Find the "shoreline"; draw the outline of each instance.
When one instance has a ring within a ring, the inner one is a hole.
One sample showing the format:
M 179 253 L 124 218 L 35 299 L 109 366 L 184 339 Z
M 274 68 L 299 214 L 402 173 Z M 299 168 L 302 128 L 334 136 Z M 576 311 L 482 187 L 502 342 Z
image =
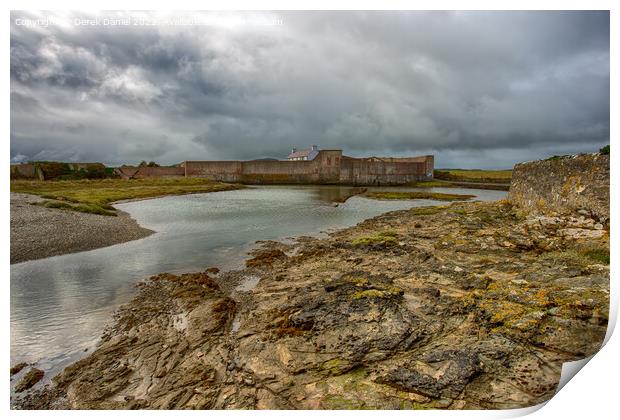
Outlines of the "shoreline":
M 11 219 L 10 225 L 11 233 L 11 265 L 56 256 L 93 250 L 145 238 L 157 232 L 140 225 L 130 214 L 115 207 L 116 216 L 109 216 L 85 213 L 72 210 L 40 207 L 29 203 L 47 201 L 38 195 L 14 192 L 10 192 L 11 207 L 10 211 Z M 139 197 L 111 202 L 110 205 L 141 201 L 179 195 L 208 194 L 212 192 L 197 191 L 178 194 L 168 194 L 146 197 Z M 33 238 L 41 232 L 45 232 L 46 238 L 46 244 L 36 244 Z M 98 236 L 92 236 L 93 230 L 103 232 Z M 72 238 L 67 241 L 67 233 Z M 220 191 L 231 191 L 228 189 Z
M 117 217 L 83 213 L 75 211 L 42 207 L 31 204 L 45 200 L 35 195 L 11 192 L 10 201 L 11 258 L 9 263 L 14 264 L 56 256 L 102 248 L 143 238 L 156 232 L 141 226 L 127 213 L 117 209 Z
M 609 265 L 569 260 L 562 266 L 538 255 L 571 253 L 576 240 L 562 232 L 593 234 L 594 244 L 608 244 L 604 232 L 584 219 L 556 218 L 551 226 L 535 218 L 519 219 L 507 203 L 466 203 L 389 212 L 319 238 L 300 237 L 291 243 L 269 241 L 257 245 L 244 269 L 216 274 L 216 270 L 178 275 L 159 274 L 140 284 L 137 296 L 118 310 L 96 350 L 55 377 L 53 387 L 16 400 L 19 408 L 517 408 L 545 401 L 553 395 L 562 362 L 594 353 L 606 332 L 609 290 Z M 582 294 L 583 306 L 573 306 Z M 562 336 L 554 332 L 558 326 L 565 330 Z M 439 367 L 444 376 L 431 373 Z M 486 254 L 476 255 L 481 246 Z M 524 238 L 521 229 L 531 233 Z
M 115 208 L 117 217 L 106 216 L 84 213 L 71 210 L 38 207 L 27 203 L 40 202 L 47 200 L 33 194 L 11 192 L 11 256 L 10 265 L 56 256 L 93 250 L 148 237 L 156 232 L 141 226 L 127 213 Z M 179 195 L 207 194 L 211 192 L 198 191 L 178 194 L 166 194 L 148 197 L 139 197 L 114 201 L 110 205 L 141 201 Z M 368 189 L 361 187 L 351 187 L 354 192 L 333 202 L 337 206 L 353 196 L 361 195 Z M 46 241 L 47 245 L 37 244 L 33 239 L 41 230 L 47 233 Z M 96 238 L 91 235 L 92 229 L 98 230 L 103 229 L 104 233 Z M 66 232 L 74 238 L 67 241 Z M 253 188 L 245 185 L 241 188 Z M 26 232 L 25 227 L 32 231 Z M 231 191 L 227 189 L 221 191 Z

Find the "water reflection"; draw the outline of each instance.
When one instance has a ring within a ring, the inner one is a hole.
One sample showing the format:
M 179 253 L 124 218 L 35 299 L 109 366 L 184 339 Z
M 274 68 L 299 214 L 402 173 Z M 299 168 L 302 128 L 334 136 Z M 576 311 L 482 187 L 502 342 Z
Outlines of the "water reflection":
M 82 356 L 85 348 L 92 348 L 115 308 L 129 300 L 135 291 L 134 285 L 138 280 L 159 272 L 178 272 L 202 270 L 210 266 L 217 266 L 225 270 L 240 267 L 255 241 L 314 234 L 325 230 L 346 227 L 388 211 L 438 203 L 430 200 L 402 201 L 375 201 L 356 196 L 335 207 L 332 202 L 352 191 L 350 187 L 328 186 L 271 186 L 250 188 L 243 190 L 162 198 L 121 204 L 116 207 L 130 213 L 141 225 L 157 232 L 149 237 L 101 249 L 11 265 L 11 364 L 20 361 L 39 362 L 41 368 L 52 374 L 70 362 Z M 440 188 L 439 192 L 475 194 L 482 200 L 496 200 L 504 197 L 505 192 Z M 376 187 L 369 190 L 386 190 L 391 188 Z

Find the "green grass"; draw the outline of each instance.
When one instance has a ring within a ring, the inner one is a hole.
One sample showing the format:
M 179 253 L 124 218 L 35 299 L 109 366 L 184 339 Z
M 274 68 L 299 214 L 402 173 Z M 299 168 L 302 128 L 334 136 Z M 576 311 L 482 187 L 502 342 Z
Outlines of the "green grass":
M 116 216 L 117 214 L 112 210 L 108 210 L 100 206 L 92 204 L 71 204 L 67 202 L 61 201 L 51 201 L 48 200 L 34 204 L 39 205 L 43 207 L 50 208 L 64 209 L 76 211 L 86 213 L 96 214 L 108 216 Z
M 390 246 L 398 244 L 398 235 L 396 232 L 387 230 L 389 231 L 383 231 L 371 236 L 362 237 L 352 240 L 351 243 L 354 246 L 362 246 L 380 244 L 384 244 Z
M 405 186 L 411 187 L 422 188 L 448 187 L 452 187 L 454 186 L 451 182 L 439 180 L 434 180 L 430 181 L 419 181 L 410 183 Z
M 436 193 L 415 191 L 411 192 L 376 191 L 378 192 L 368 192 L 363 195 L 369 198 L 385 200 L 400 200 L 423 199 L 428 199 L 442 201 L 452 201 L 467 200 L 475 197 L 475 195 L 453 194 Z
M 24 193 L 36 195 L 54 201 L 46 201 L 38 204 L 50 208 L 57 208 L 104 215 L 115 215 L 114 208 L 109 204 L 115 201 L 148 198 L 169 195 L 178 195 L 194 193 L 204 193 L 242 188 L 242 185 L 222 183 L 198 178 L 180 178 L 162 178 L 127 180 L 117 179 L 44 181 L 22 180 L 12 180 L 10 187 L 12 192 Z
M 431 215 L 436 214 L 446 208 L 445 206 L 426 206 L 424 207 L 419 207 L 413 208 L 410 210 L 412 214 L 417 216 L 422 215 Z
M 443 169 L 434 171 L 434 177 L 439 180 L 457 181 L 466 182 L 476 182 L 499 183 L 509 183 L 512 176 L 512 170 L 484 170 L 474 169 L 470 170 L 462 169 Z
M 610 264 L 610 253 L 609 249 L 591 249 L 584 251 L 584 255 L 592 261 L 608 265 Z
M 578 247 L 576 248 L 569 249 L 562 251 L 554 251 L 541 254 L 540 258 L 545 261 L 556 263 L 561 263 L 584 267 L 593 264 L 601 264 L 610 265 L 610 252 L 608 248 L 598 247 Z

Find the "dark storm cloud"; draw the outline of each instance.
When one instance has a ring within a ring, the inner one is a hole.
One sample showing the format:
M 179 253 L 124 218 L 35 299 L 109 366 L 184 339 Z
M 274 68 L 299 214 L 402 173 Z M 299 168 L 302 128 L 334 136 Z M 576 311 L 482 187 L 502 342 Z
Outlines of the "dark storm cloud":
M 75 26 L 75 18 L 169 17 L 140 13 L 70 14 L 56 16 L 60 24 L 38 27 L 16 25 L 16 19 L 45 19 L 46 13 L 13 12 L 11 30 L 11 159 L 95 160 L 113 164 L 149 159 L 171 164 L 187 159 L 244 159 L 285 156 L 291 147 L 318 144 L 324 148 L 342 148 L 349 156 L 435 154 L 438 166 L 501 167 L 554 154 L 593 151 L 609 142 L 609 16 L 607 12 L 312 12 L 220 14 L 198 14 L 210 24 L 197 26 Z M 257 19 L 280 18 L 282 25 L 261 25 Z M 229 24 L 240 17 L 246 22 Z

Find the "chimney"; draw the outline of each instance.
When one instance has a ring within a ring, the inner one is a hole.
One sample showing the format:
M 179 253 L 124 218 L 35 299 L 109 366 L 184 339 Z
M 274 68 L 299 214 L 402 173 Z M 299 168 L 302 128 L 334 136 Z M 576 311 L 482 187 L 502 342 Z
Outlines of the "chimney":
M 297 151 L 296 147 L 293 147 L 291 153 L 295 153 Z
M 318 146 L 316 145 L 312 145 L 312 147 L 311 147 L 313 151 L 314 151 L 318 150 Z

